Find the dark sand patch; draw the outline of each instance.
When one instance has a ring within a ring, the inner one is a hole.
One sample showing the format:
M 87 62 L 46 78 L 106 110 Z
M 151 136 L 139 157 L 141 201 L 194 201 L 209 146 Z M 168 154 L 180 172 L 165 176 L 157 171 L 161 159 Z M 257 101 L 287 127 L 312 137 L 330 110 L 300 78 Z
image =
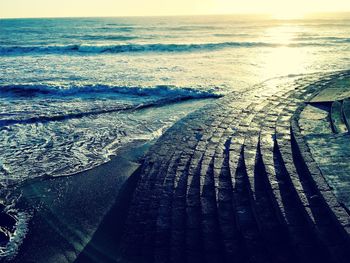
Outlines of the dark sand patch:
M 82 172 L 73 176 L 31 181 L 23 185 L 17 190 L 23 193 L 18 206 L 33 211 L 33 217 L 30 221 L 29 232 L 14 262 L 34 262 L 41 263 L 73 262 L 89 241 L 105 216 L 116 201 L 117 197 L 129 178 L 139 166 L 139 161 L 149 147 L 149 143 L 140 142 L 128 146 L 122 150 L 109 162 L 90 170 Z

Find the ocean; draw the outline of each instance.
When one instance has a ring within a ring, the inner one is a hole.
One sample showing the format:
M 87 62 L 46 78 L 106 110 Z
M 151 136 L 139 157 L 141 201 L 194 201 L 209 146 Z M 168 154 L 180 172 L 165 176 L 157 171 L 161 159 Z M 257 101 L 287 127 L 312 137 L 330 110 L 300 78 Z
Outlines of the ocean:
M 350 68 L 350 19 L 273 20 L 259 17 L 231 16 L 199 16 L 194 17 L 102 18 L 12 19 L 0 19 L 0 183 L 5 186 L 15 184 L 36 177 L 69 175 L 104 164 L 121 148 L 131 142 L 157 139 L 165 130 L 182 117 L 216 98 L 231 92 L 243 90 L 268 79 L 277 77 L 329 72 Z

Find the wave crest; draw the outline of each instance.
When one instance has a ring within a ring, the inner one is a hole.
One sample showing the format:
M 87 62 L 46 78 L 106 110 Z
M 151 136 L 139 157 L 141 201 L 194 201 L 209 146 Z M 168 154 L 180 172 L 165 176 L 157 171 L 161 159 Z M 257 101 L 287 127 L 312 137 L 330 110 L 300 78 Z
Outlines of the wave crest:
M 76 101 L 75 98 L 81 98 L 88 99 L 92 98 L 95 100 L 109 98 L 110 103 L 100 105 L 92 103 L 87 107 L 82 107 L 81 109 L 73 108 L 66 109 L 62 111 L 50 111 L 47 107 L 44 112 L 33 112 L 24 116 L 20 115 L 4 114 L 0 114 L 0 128 L 6 126 L 17 124 L 27 124 L 40 122 L 45 123 L 53 121 L 61 121 L 108 113 L 116 112 L 129 111 L 161 106 L 187 100 L 198 99 L 218 98 L 224 96 L 213 89 L 209 90 L 202 90 L 190 88 L 180 88 L 175 86 L 171 86 L 141 87 L 120 87 L 104 85 L 77 86 L 65 87 L 45 85 L 37 85 L 32 84 L 28 85 L 14 85 L 0 86 L 0 95 L 10 96 L 10 98 L 43 96 L 53 98 L 57 96 L 58 99 L 68 98 L 64 102 Z M 132 102 L 126 103 L 121 103 L 118 99 L 125 99 L 131 96 L 137 99 Z M 114 94 L 116 97 L 110 97 Z
M 58 45 L 36 46 L 0 46 L 0 55 L 13 54 L 40 53 L 38 54 L 55 53 L 85 53 L 89 54 L 112 53 L 141 52 L 182 52 L 200 50 L 207 50 L 205 51 L 216 50 L 231 47 L 273 47 L 277 44 L 261 42 L 224 42 L 220 43 L 187 44 L 128 44 L 106 45 L 88 45 L 84 44 L 78 45 Z
M 61 97 L 68 96 L 78 96 L 92 94 L 118 94 L 140 96 L 176 97 L 202 98 L 219 97 L 221 96 L 219 88 L 213 88 L 204 90 L 187 87 L 180 87 L 169 85 L 160 85 L 153 87 L 137 87 L 119 86 L 95 84 L 87 85 L 80 85 L 64 86 L 40 84 L 17 84 L 13 85 L 4 85 L 0 86 L 0 93 L 3 95 L 27 97 L 39 96 L 42 95 L 56 95 Z
M 298 42 L 287 44 L 264 42 L 230 42 L 208 43 L 171 44 L 163 44 L 159 43 L 153 44 L 123 44 L 101 45 L 76 44 L 68 45 L 51 45 L 41 46 L 37 45 L 29 46 L 7 46 L 9 45 L 0 46 L 0 55 L 16 55 L 37 53 L 40 54 L 72 54 L 76 53 L 85 54 L 95 54 L 108 53 L 113 54 L 135 52 L 180 52 L 203 51 L 213 51 L 228 48 L 243 48 L 266 47 L 275 47 L 286 46 L 290 47 L 311 46 L 327 46 L 335 43 L 328 43 L 316 41 L 311 42 Z M 348 42 L 350 39 L 341 39 L 336 42 Z M 117 37 L 119 36 L 111 36 L 111 38 Z

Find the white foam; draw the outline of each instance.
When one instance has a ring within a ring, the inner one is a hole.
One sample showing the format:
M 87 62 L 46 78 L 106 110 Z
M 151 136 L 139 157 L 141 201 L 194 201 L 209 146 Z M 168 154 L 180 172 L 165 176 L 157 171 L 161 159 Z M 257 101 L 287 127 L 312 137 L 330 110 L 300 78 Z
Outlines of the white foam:
M 15 257 L 17 253 L 19 248 L 24 240 L 26 235 L 28 231 L 28 223 L 31 217 L 28 213 L 23 212 L 19 212 L 17 213 L 16 214 L 17 222 L 15 228 L 15 232 L 11 235 L 10 240 L 6 246 L 7 247 L 0 247 L 0 259 L 7 261 L 11 260 Z

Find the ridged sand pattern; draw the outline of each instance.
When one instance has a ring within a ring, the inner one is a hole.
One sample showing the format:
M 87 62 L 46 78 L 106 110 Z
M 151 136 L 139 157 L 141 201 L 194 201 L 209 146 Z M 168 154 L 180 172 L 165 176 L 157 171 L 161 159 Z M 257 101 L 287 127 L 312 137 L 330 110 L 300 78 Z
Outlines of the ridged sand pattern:
M 190 115 L 176 124 L 165 133 L 150 150 L 140 170 L 140 176 L 129 211 L 120 249 L 124 257 L 132 262 L 327 262 L 350 262 L 350 218 L 344 206 L 338 202 L 314 158 L 304 137 L 298 122 L 300 114 L 309 100 L 322 90 L 337 83 L 338 78 L 350 78 L 350 72 L 342 72 L 320 79 L 318 74 L 271 80 L 240 93 L 233 93 Z M 348 119 L 348 101 L 333 104 L 331 121 L 335 132 L 343 132 Z

